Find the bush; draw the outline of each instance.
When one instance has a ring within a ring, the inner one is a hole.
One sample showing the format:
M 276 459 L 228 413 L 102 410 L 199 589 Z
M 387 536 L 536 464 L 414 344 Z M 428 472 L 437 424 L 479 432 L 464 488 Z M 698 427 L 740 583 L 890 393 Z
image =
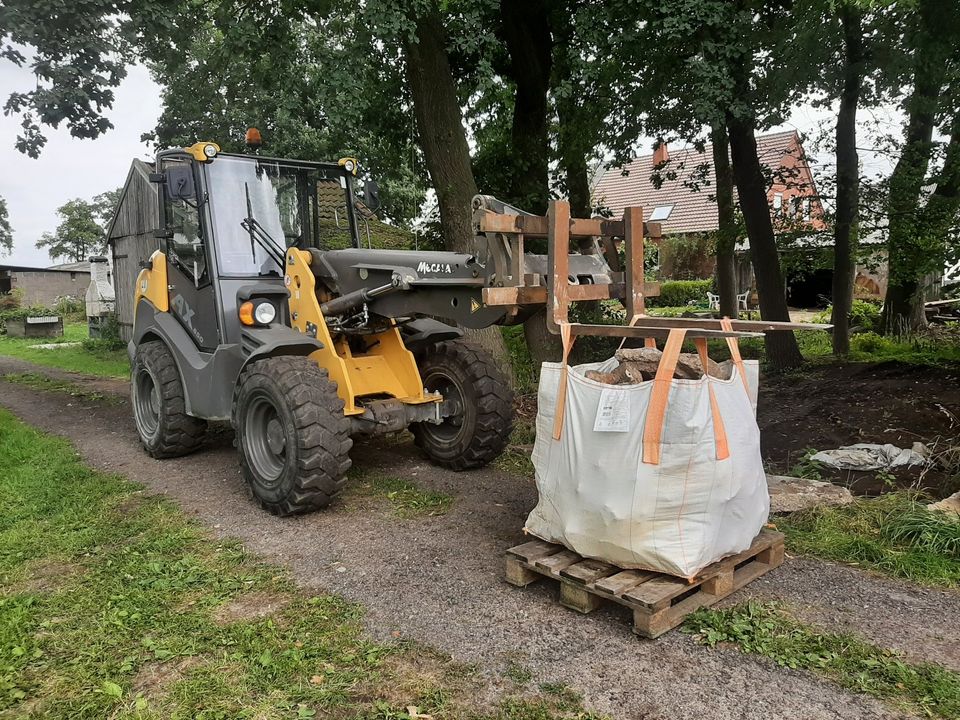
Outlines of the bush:
M 126 344 L 122 339 L 120 333 L 120 323 L 115 315 L 110 315 L 104 319 L 100 327 L 99 336 L 95 338 L 87 338 L 83 340 L 83 346 L 85 350 L 96 353 L 101 352 L 114 352 L 125 348 Z
M 854 299 L 849 316 L 850 328 L 858 328 L 866 332 L 874 332 L 878 330 L 880 325 L 881 306 L 875 302 L 858 299 Z M 818 323 L 830 323 L 833 310 L 832 305 L 814 317 L 814 321 Z
M 22 291 L 16 290 L 9 293 L 0 293 L 0 313 L 19 308 L 21 304 L 22 295 Z
M 673 307 L 692 306 L 707 307 L 707 292 L 711 290 L 713 283 L 709 278 L 705 280 L 668 281 L 661 283 L 659 296 L 649 298 L 647 304 L 651 307 Z
M 82 322 L 86 320 L 86 309 L 84 300 L 69 296 L 63 296 L 58 299 L 54 307 L 57 313 L 62 316 L 65 322 Z

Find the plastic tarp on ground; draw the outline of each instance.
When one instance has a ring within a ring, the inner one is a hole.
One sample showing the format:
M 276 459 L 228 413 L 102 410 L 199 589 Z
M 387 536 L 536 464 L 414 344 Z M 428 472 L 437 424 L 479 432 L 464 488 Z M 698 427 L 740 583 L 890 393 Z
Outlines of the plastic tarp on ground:
M 646 569 L 690 578 L 712 562 L 747 549 L 768 519 L 769 497 L 761 458 L 759 429 L 755 417 L 759 369 L 756 361 L 741 361 L 735 341 L 730 342 L 735 362 L 724 363 L 729 379 L 682 380 L 671 377 L 685 333 L 675 329 L 667 342 L 656 379 L 633 385 L 605 385 L 584 377 L 586 370 L 611 371 L 617 360 L 569 367 L 562 363 L 544 363 L 541 371 L 536 439 L 533 456 L 540 502 L 528 517 L 525 530 L 545 540 L 562 544 L 584 556 L 599 559 L 626 568 Z M 698 341 L 702 359 L 706 353 L 705 343 Z

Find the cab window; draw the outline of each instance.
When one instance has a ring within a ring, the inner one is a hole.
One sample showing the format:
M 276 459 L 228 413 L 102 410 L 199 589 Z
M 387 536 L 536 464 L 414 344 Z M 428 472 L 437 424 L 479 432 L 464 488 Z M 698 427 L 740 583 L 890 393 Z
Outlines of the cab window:
M 174 263 L 198 284 L 207 277 L 207 264 L 198 208 L 196 200 L 182 199 L 173 199 L 165 192 L 164 210 L 166 231 L 171 234 L 167 241 L 167 250 L 168 260 Z M 165 163 L 165 167 L 186 166 L 185 162 L 174 161 Z

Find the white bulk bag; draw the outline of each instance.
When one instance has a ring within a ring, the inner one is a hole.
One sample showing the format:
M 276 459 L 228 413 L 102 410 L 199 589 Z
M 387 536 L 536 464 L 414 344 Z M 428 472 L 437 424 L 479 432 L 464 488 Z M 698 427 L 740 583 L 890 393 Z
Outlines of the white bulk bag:
M 536 441 L 532 454 L 540 500 L 527 519 L 525 530 L 549 542 L 560 543 L 582 555 L 627 568 L 645 569 L 691 578 L 712 562 L 747 549 L 767 521 L 769 498 L 761 457 L 759 430 L 755 416 L 759 369 L 756 361 L 741 361 L 735 338 L 729 338 L 733 359 L 727 381 L 706 376 L 698 380 L 672 379 L 685 330 L 671 330 L 655 380 L 633 385 L 606 385 L 584 377 L 586 370 L 611 371 L 617 360 L 568 368 L 565 363 L 543 363 L 539 385 Z M 562 327 L 566 359 L 570 346 L 569 327 Z M 706 342 L 698 339 L 698 349 L 705 360 Z

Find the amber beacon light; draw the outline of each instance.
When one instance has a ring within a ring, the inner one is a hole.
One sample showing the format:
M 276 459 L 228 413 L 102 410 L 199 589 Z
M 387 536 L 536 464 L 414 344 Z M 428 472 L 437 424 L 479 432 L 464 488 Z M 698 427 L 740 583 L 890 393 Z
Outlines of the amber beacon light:
M 262 137 L 260 132 L 255 126 L 247 129 L 245 136 L 245 142 L 248 147 L 252 149 L 257 149 L 261 147 L 262 143 Z

